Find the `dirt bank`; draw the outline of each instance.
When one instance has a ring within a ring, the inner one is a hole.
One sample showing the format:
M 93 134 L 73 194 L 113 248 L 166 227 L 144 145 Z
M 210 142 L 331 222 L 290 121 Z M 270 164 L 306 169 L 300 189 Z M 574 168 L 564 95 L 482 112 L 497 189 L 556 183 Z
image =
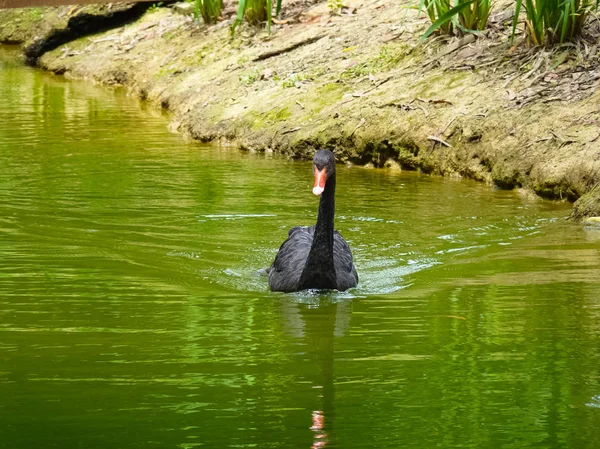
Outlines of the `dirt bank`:
M 137 21 L 65 43 L 41 55 L 37 64 L 56 73 L 109 85 L 122 85 L 136 95 L 173 112 L 173 128 L 196 139 L 228 141 L 252 151 L 274 151 L 307 158 L 317 146 L 332 148 L 341 161 L 420 170 L 435 174 L 473 178 L 505 188 L 529 188 L 542 197 L 574 201 L 589 192 L 600 182 L 600 95 L 596 89 L 600 73 L 597 45 L 580 44 L 551 51 L 534 50 L 507 42 L 510 14 L 498 7 L 485 39 L 434 39 L 419 45 L 418 38 L 429 23 L 414 11 L 388 1 L 347 1 L 342 15 L 331 15 L 325 3 L 289 2 L 271 35 L 244 27 L 232 40 L 229 29 L 234 11 L 225 11 L 225 21 L 213 27 L 198 26 L 190 17 L 167 8 L 152 8 Z M 599 201 L 579 201 L 587 205 L 583 215 L 600 215 L 600 210 L 589 207 Z
M 0 43 L 22 45 L 24 54 L 31 64 L 36 64 L 38 57 L 60 45 L 90 34 L 114 28 L 137 19 L 153 5 L 146 3 L 117 3 L 113 4 L 75 6 L 45 7 L 36 7 L 17 9 L 0 9 Z

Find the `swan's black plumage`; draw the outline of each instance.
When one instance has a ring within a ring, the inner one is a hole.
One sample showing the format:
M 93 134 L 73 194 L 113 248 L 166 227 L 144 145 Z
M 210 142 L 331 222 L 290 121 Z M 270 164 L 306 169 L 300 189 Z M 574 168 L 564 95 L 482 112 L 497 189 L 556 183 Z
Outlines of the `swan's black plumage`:
M 342 291 L 357 285 L 358 278 L 349 246 L 340 234 L 334 230 L 335 187 L 336 183 L 335 161 L 333 153 L 327 150 L 320 150 L 315 153 L 313 168 L 315 175 L 315 187 L 312 192 L 321 195 L 318 216 L 316 225 L 309 227 L 293 227 L 288 233 L 288 237 L 281 246 L 275 259 L 269 270 L 269 282 L 271 290 L 289 292 L 307 289 L 336 289 Z M 319 176 L 325 176 L 323 185 L 323 180 Z

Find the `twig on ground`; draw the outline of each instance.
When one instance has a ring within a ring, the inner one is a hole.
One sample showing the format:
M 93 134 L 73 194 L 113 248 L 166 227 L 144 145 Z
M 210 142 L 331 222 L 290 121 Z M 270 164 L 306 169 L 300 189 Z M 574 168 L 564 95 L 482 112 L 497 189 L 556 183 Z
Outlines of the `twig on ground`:
M 452 148 L 452 146 L 448 143 L 442 139 L 438 137 L 431 135 L 432 136 L 427 136 L 427 140 L 428 139 L 441 144 L 447 147 Z
M 286 47 L 272 51 L 266 52 L 256 57 L 251 61 L 255 62 L 265 60 L 294 50 L 298 48 L 315 42 L 326 36 L 322 34 L 320 35 L 314 36 L 295 43 Z

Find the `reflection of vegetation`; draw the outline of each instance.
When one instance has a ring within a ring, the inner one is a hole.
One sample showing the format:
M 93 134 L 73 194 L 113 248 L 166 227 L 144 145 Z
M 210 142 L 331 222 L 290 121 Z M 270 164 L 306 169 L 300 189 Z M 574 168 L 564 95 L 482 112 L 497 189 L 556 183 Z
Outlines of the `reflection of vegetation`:
M 566 336 L 556 333 L 561 329 L 577 340 L 585 331 L 585 320 L 565 308 L 584 306 L 579 298 L 586 297 L 575 290 L 548 310 L 544 302 L 558 300 L 557 295 L 551 292 L 555 287 L 548 285 L 536 285 L 507 287 L 491 284 L 480 286 L 458 287 L 442 291 L 429 300 L 431 314 L 438 317 L 431 321 L 430 337 L 435 356 L 429 373 L 426 390 L 437 392 L 442 413 L 440 423 L 445 447 L 454 447 L 469 444 L 485 447 L 488 441 L 498 445 L 508 437 L 495 433 L 492 427 L 501 421 L 504 431 L 511 434 L 521 448 L 546 440 L 548 447 L 565 447 L 557 441 L 553 429 L 563 426 L 578 426 L 574 423 L 566 425 L 564 412 L 573 401 L 571 380 L 582 367 L 565 361 L 577 359 L 584 361 L 594 359 L 582 346 L 561 344 Z M 495 273 L 501 273 L 505 267 L 497 266 Z M 502 409 L 494 410 L 494 404 L 503 404 Z M 462 429 L 460 433 L 454 431 L 458 426 Z
M 418 441 L 420 447 L 547 447 L 588 448 L 597 436 L 597 410 L 586 406 L 591 391 L 600 391 L 597 339 L 600 331 L 597 281 L 584 282 L 586 270 L 593 277 L 597 261 L 593 246 L 584 246 L 578 260 L 553 260 L 546 265 L 531 256 L 528 246 L 513 250 L 514 260 L 505 260 L 506 253 L 475 257 L 471 266 L 456 258 L 421 275 L 427 294 L 411 298 L 412 291 L 356 299 L 350 330 L 337 336 L 333 333 L 341 318 L 340 303 L 318 308 L 299 303 L 297 296 L 283 298 L 214 285 L 216 275 L 245 257 L 262 258 L 264 252 L 251 252 L 256 239 L 271 240 L 262 223 L 211 221 L 198 224 L 198 215 L 225 212 L 286 212 L 282 204 L 296 201 L 299 218 L 315 213 L 303 200 L 280 195 L 280 179 L 291 192 L 306 183 L 304 165 L 297 180 L 286 161 L 267 166 L 263 160 L 225 150 L 203 162 L 204 151 L 175 149 L 176 142 L 130 109 L 123 113 L 117 97 L 77 92 L 83 84 L 71 84 L 31 71 L 15 72 L 2 68 L 0 85 L 12 87 L 2 106 L 7 122 L 21 115 L 19 108 L 31 107 L 37 134 L 33 139 L 32 126 L 1 127 L 0 140 L 15 145 L 0 157 L 10 162 L 0 180 L 4 192 L 21 196 L 22 204 L 2 202 L 3 251 L 6 247 L 3 288 L 12 268 L 21 278 L 13 284 L 25 313 L 7 313 L 7 320 L 42 320 L 43 327 L 60 326 L 65 332 L 19 332 L 14 339 L 40 361 L 61 360 L 61 349 L 85 342 L 83 355 L 95 363 L 79 364 L 69 375 L 76 378 L 90 368 L 112 383 L 110 388 L 96 388 L 97 381 L 85 383 L 87 390 L 124 391 L 111 377 L 141 380 L 124 395 L 122 408 L 137 400 L 132 416 L 162 418 L 160 407 L 168 408 L 169 429 L 194 425 L 211 448 L 240 443 L 260 447 L 283 446 L 280 437 L 307 437 L 309 412 L 324 403 L 330 431 L 342 441 L 334 447 L 396 447 Z M 411 215 L 417 216 L 429 246 L 442 226 L 425 199 L 435 179 L 427 178 L 414 187 L 399 177 L 394 183 L 403 187 L 392 195 L 383 175 L 354 169 L 371 182 L 348 182 L 340 202 L 356 200 L 358 184 L 369 184 L 362 201 L 375 205 L 369 211 L 379 213 L 417 202 L 416 214 L 405 213 L 408 229 Z M 72 334 L 70 326 L 94 322 L 150 332 L 113 334 L 106 332 Z M 473 207 L 456 212 L 452 201 L 435 200 L 448 220 L 470 221 Z M 77 388 L 76 383 L 26 382 L 20 387 L 63 392 Z M 310 92 L 328 101 L 341 98 L 343 86 L 332 82 Z M 181 261 L 165 256 L 175 247 L 199 251 L 199 259 Z M 368 232 L 367 222 L 354 222 L 361 243 L 380 241 L 380 233 Z M 575 282 L 549 283 L 553 270 L 564 270 L 574 266 Z M 263 121 L 289 118 L 289 108 L 276 108 L 261 115 Z M 419 248 L 407 232 L 407 245 L 393 256 L 411 258 Z M 48 314 L 34 314 L 36 294 L 43 297 Z M 228 426 L 235 419 L 230 435 L 206 431 L 206 427 Z M 44 372 L 42 363 L 30 362 L 33 369 L 17 364 L 15 370 Z M 357 201 L 348 215 L 360 216 L 366 207 Z M 88 413 L 96 426 L 107 425 L 99 413 Z M 38 281 L 54 278 L 55 298 L 46 293 L 50 284 Z M 273 204 L 278 193 L 281 203 Z

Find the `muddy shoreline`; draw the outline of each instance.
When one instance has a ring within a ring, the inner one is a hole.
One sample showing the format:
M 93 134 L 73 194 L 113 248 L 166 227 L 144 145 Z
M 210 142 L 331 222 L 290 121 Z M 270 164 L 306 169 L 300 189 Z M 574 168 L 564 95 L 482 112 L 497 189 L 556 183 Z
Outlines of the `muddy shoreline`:
M 195 139 L 233 144 L 250 151 L 280 152 L 295 158 L 309 158 L 315 148 L 331 148 L 340 161 L 383 167 L 416 170 L 438 175 L 473 178 L 506 189 L 520 188 L 548 199 L 575 201 L 574 219 L 600 214 L 600 126 L 600 94 L 597 87 L 600 76 L 598 50 L 573 50 L 557 63 L 557 54 L 546 50 L 508 49 L 505 11 L 499 9 L 493 16 L 487 38 L 435 39 L 422 45 L 417 42 L 428 22 L 413 11 L 383 1 L 367 3 L 351 1 L 344 15 L 331 15 L 325 3 L 289 2 L 272 34 L 244 27 L 232 38 L 228 29 L 235 11 L 226 9 L 223 22 L 213 27 L 200 26 L 178 5 L 131 12 L 131 5 L 114 5 L 108 10 L 91 12 L 87 7 L 46 8 L 33 11 L 0 11 L 0 41 L 21 44 L 30 62 L 54 73 L 110 86 L 123 86 L 131 93 L 173 113 L 172 129 Z M 101 31 L 85 25 L 107 15 Z M 64 41 L 43 47 L 59 34 Z

